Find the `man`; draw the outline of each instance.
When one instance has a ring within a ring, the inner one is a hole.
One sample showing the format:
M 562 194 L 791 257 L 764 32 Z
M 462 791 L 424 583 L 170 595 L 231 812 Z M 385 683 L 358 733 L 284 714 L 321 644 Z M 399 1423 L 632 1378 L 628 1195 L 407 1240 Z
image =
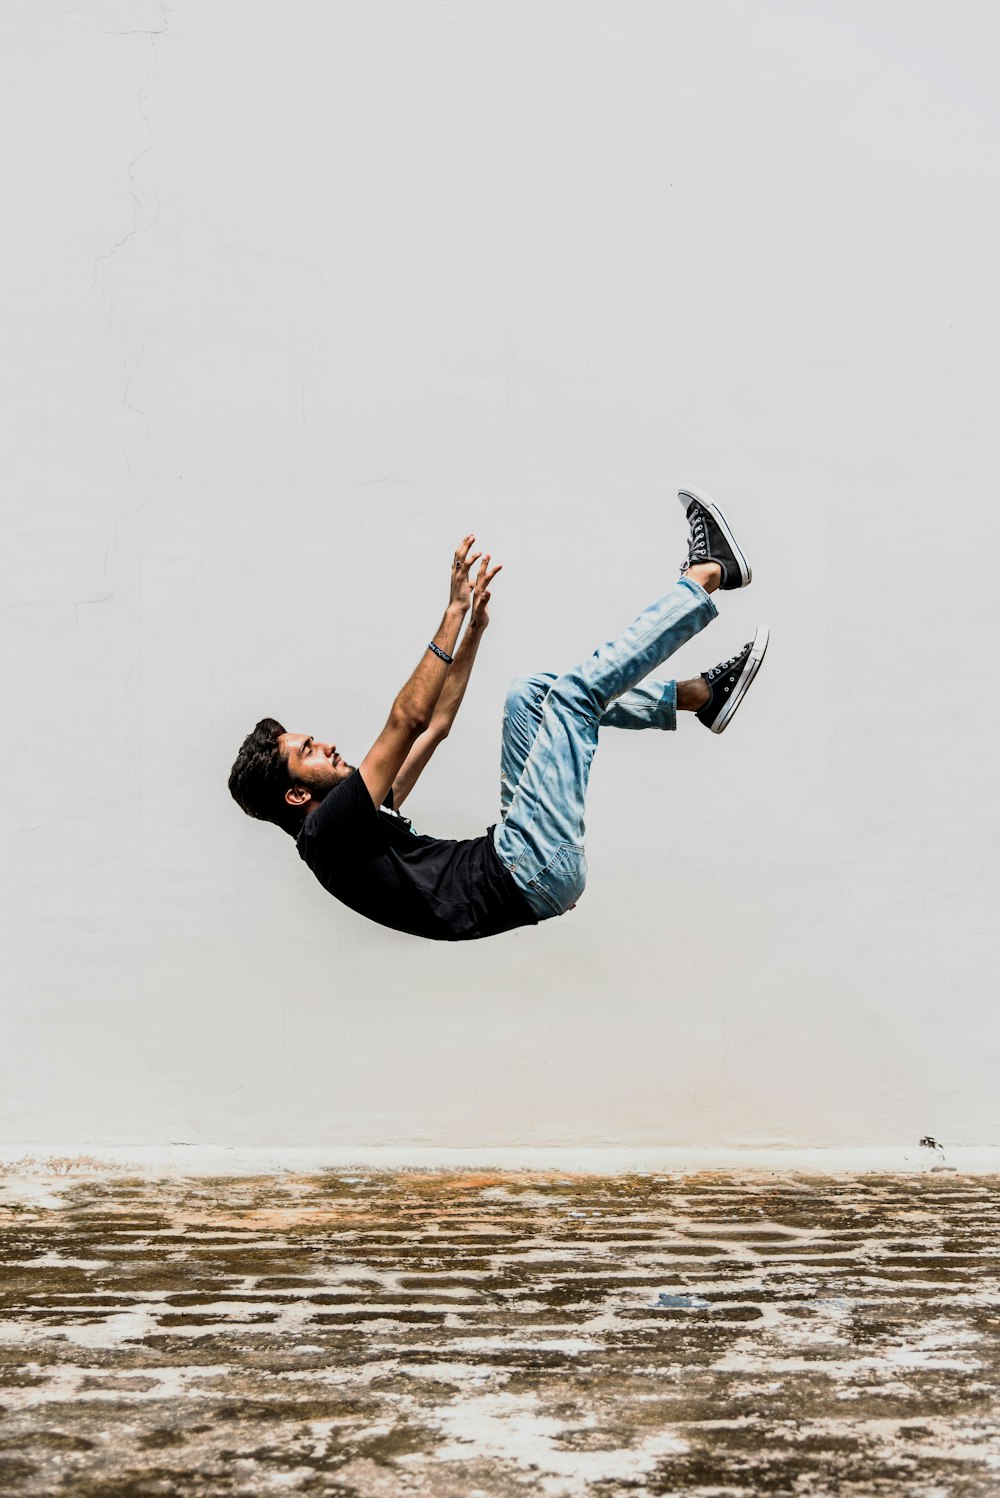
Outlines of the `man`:
M 449 602 L 440 626 L 396 700 L 382 732 L 358 768 L 346 763 L 334 744 L 287 731 L 274 719 L 262 719 L 244 742 L 229 777 L 230 792 L 248 815 L 274 822 L 296 838 L 298 853 L 328 891 L 356 912 L 395 930 L 442 941 L 481 938 L 563 914 L 575 905 L 585 886 L 584 817 L 589 770 L 601 727 L 675 729 L 678 711 L 689 711 L 716 734 L 727 728 L 759 669 L 769 639 L 766 625 L 734 656 L 689 681 L 647 681 L 648 674 L 716 616 L 712 592 L 743 587 L 752 581 L 749 564 L 720 508 L 703 491 L 679 490 L 689 526 L 689 545 L 680 580 L 626 629 L 569 672 L 518 678 L 504 704 L 501 750 L 501 820 L 479 838 L 458 841 L 418 835 L 398 810 L 449 730 L 463 698 L 488 615 L 491 583 L 501 568 L 471 549 L 475 536 L 466 535 L 453 557 Z M 466 615 L 470 621 L 460 646 L 455 647 Z

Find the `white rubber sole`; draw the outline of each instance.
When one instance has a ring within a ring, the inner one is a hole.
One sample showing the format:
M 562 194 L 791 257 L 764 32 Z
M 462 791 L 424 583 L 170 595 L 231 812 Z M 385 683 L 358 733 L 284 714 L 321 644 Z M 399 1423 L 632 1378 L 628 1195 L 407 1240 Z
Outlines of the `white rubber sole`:
M 767 649 L 769 638 L 769 625 L 763 624 L 757 628 L 747 660 L 732 693 L 723 710 L 711 726 L 711 731 L 718 734 L 724 731 L 745 696 L 759 669 Z
M 732 551 L 740 571 L 741 581 L 740 586 L 746 586 L 751 582 L 752 572 L 749 562 L 739 545 L 722 511 L 705 491 L 686 487 L 678 490 L 678 497 L 686 513 L 692 500 L 696 500 L 709 512 L 721 531 Z

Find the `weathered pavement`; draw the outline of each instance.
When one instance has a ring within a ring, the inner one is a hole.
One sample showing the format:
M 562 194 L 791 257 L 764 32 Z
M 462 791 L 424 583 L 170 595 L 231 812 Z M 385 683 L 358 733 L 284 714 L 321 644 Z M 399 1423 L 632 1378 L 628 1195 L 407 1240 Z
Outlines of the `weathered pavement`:
M 102 1498 L 282 1494 L 498 1498 L 502 1495 L 773 1494 L 958 1498 L 1000 1493 L 1000 1178 L 953 1175 L 822 1177 L 787 1174 L 582 1177 L 404 1172 L 154 1182 L 120 1175 L 52 1181 L 0 1176 L 0 1494 Z

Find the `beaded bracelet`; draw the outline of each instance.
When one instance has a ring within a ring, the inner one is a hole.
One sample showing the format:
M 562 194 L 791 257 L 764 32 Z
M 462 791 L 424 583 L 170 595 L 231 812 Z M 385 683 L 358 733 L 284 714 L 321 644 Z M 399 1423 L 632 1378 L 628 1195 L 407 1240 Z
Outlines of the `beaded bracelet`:
M 427 648 L 431 650 L 436 655 L 447 664 L 453 663 L 454 657 L 443 650 L 433 642 L 430 642 Z

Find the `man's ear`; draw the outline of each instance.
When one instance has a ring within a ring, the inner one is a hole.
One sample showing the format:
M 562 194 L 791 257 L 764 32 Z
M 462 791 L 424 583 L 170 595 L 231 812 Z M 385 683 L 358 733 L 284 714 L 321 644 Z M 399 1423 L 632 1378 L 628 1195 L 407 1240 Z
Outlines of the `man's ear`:
M 311 792 L 305 787 L 301 785 L 294 785 L 285 791 L 285 799 L 288 804 L 295 806 L 301 805 L 311 799 Z

